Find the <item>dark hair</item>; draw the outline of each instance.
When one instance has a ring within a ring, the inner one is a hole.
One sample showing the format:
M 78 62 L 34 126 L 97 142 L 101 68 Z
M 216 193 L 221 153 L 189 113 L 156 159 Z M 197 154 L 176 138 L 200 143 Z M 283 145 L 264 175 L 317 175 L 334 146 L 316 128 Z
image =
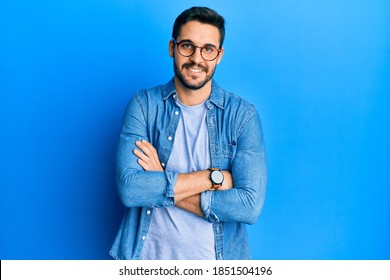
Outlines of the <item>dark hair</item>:
M 198 21 L 202 23 L 213 25 L 219 29 L 220 37 L 220 47 L 222 47 L 225 35 L 225 22 L 224 18 L 215 11 L 209 8 L 205 7 L 193 7 L 186 10 L 181 13 L 176 19 L 174 23 L 172 34 L 172 38 L 176 40 L 179 35 L 181 31 L 181 27 L 185 24 L 190 21 Z

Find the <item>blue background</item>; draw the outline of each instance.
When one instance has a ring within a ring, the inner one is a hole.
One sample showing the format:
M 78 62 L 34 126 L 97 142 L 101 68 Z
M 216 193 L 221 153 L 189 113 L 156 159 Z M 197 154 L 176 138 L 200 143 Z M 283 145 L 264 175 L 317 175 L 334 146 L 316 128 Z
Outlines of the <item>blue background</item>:
M 110 259 L 108 253 L 123 214 L 123 208 L 115 191 L 114 160 L 123 111 L 130 97 L 136 90 L 167 82 L 173 73 L 167 46 L 174 20 L 181 11 L 195 5 L 207 5 L 221 13 L 226 19 L 225 56 L 215 76 L 221 86 L 244 97 L 256 105 L 262 118 L 269 164 L 269 182 L 265 208 L 257 224 L 249 228 L 255 259 L 390 259 L 390 177 L 389 173 L 390 34 L 390 2 L 385 0 L 243 1 L 165 1 L 95 0 L 20 1 L 2 0 L 0 7 L 0 259 Z

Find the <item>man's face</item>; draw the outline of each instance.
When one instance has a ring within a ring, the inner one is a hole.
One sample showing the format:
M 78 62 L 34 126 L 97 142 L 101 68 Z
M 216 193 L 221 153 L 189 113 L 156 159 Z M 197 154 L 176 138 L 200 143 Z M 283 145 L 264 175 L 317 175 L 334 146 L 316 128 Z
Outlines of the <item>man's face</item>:
M 193 55 L 189 57 L 184 57 L 179 53 L 175 44 L 171 41 L 169 46 L 170 56 L 174 58 L 174 69 L 177 80 L 187 89 L 196 90 L 203 88 L 206 84 L 210 83 L 215 71 L 217 65 L 221 60 L 223 53 L 223 48 L 216 60 L 210 61 L 204 60 L 201 55 L 200 48 L 197 48 Z M 184 40 L 190 42 L 195 45 L 201 47 L 208 45 L 214 45 L 219 49 L 220 34 L 218 28 L 208 24 L 204 24 L 197 21 L 190 21 L 182 26 L 180 34 L 177 39 L 177 43 Z

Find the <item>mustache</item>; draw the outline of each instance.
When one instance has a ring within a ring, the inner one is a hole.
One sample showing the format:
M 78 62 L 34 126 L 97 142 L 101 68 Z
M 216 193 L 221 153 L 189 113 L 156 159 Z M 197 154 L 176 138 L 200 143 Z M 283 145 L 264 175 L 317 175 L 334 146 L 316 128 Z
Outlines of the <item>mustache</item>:
M 203 70 L 207 72 L 208 71 L 208 67 L 200 64 L 192 63 L 186 63 L 181 66 L 184 68 L 191 68 L 195 67 Z

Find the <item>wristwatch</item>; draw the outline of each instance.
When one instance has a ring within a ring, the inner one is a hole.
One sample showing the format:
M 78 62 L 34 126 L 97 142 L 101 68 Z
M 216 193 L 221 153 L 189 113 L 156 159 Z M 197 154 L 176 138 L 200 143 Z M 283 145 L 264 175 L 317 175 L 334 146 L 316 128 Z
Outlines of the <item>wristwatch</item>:
M 221 170 L 217 168 L 209 168 L 207 169 L 211 171 L 210 174 L 209 178 L 212 184 L 212 187 L 209 189 L 212 190 L 216 190 L 221 187 L 224 179 L 224 176 Z

